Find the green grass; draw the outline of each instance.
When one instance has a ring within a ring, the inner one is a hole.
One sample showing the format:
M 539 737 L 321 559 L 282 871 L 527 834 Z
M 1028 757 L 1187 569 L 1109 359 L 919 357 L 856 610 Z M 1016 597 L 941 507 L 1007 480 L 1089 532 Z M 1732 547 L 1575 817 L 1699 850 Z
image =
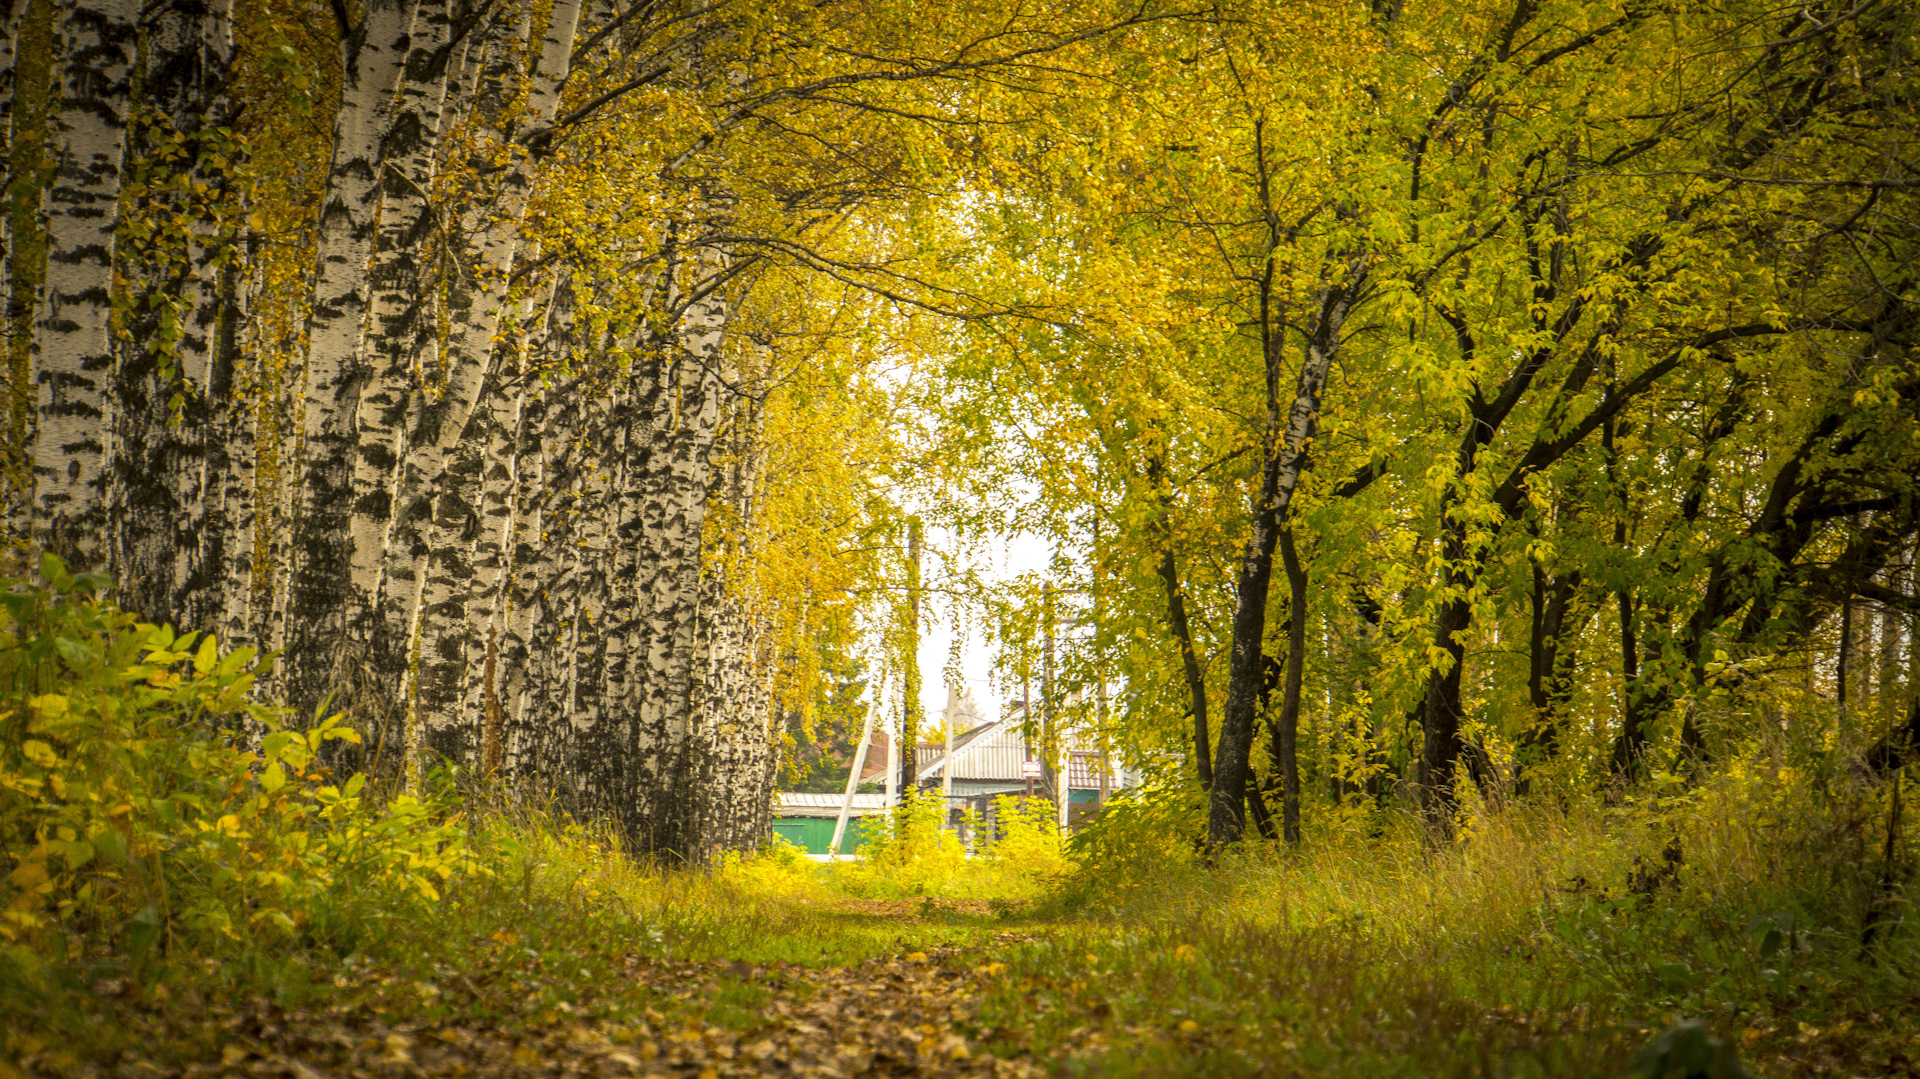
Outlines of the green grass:
M 993 903 L 951 903 L 970 880 L 943 861 L 824 866 L 776 853 L 698 871 L 660 872 L 620 858 L 596 832 L 537 817 L 488 817 L 472 834 L 486 872 L 452 879 L 427 917 L 371 921 L 352 938 L 280 943 L 216 965 L 173 956 L 150 982 L 108 995 L 80 968 L 57 971 L 58 992 L 7 1015 L 12 1054 L 31 1033 L 85 1032 L 74 1065 L 131 1048 L 158 1060 L 218 1057 L 230 1017 L 262 1002 L 317 1025 L 482 1026 L 517 1035 L 573 1024 L 704 1024 L 752 1032 L 779 996 L 765 981 L 768 968 L 846 966 L 936 950 L 950 966 L 987 969 L 966 1034 L 1000 1055 L 1030 1053 L 1069 1075 L 1622 1075 L 1652 1036 L 1682 1017 L 1701 1018 L 1759 1074 L 1885 1073 L 1920 1028 L 1913 929 L 1902 923 L 1870 951 L 1859 945 L 1865 912 L 1881 904 L 1887 788 L 1857 785 L 1841 794 L 1787 773 L 1723 776 L 1681 797 L 1609 809 L 1516 807 L 1475 818 L 1459 843 L 1435 848 L 1403 817 L 1325 826 L 1299 853 L 1254 848 L 1210 868 L 1195 863 L 1189 844 L 1144 832 L 1126 858 L 1153 871 L 1103 875 L 1095 861 L 1052 879 L 992 868 L 970 881 Z M 1635 857 L 1652 860 L 1677 835 L 1686 857 L 1677 875 L 1643 896 L 1628 891 Z M 1910 835 L 1896 836 L 1897 871 L 1904 874 Z

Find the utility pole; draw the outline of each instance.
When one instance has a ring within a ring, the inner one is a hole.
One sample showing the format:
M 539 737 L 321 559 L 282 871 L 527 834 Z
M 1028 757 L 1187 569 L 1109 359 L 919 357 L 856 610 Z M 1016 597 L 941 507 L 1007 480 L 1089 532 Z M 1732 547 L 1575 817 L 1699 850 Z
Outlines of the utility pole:
M 941 773 L 942 827 L 947 828 L 951 812 L 953 737 L 954 721 L 960 698 L 954 687 L 949 686 L 948 702 L 943 719 L 944 744 Z
M 890 809 L 897 804 L 899 791 L 898 786 L 899 775 L 898 762 L 899 740 L 890 722 L 885 729 L 887 740 L 886 779 L 885 778 L 886 805 Z
M 830 857 L 837 857 L 841 849 L 852 805 L 871 740 L 874 724 L 874 710 L 869 710 L 864 724 L 860 742 L 853 756 L 843 800 L 830 846 Z
M 1055 802 L 1057 825 L 1064 831 L 1069 798 L 1066 789 L 1067 776 L 1057 760 L 1060 750 L 1055 680 L 1056 672 L 1056 620 L 1054 590 L 1051 582 L 1046 582 L 1043 592 L 1042 616 L 1043 620 L 1042 725 L 1041 749 L 1044 780 Z
M 1096 714 L 1099 778 L 1098 805 L 1103 809 L 1111 795 L 1110 746 L 1107 707 L 1107 674 L 1104 664 L 1104 648 L 1100 646 L 1101 618 L 1101 600 L 1103 577 L 1099 545 L 1099 535 L 1096 522 L 1094 549 L 1092 555 L 1093 592 L 1092 597 L 1092 627 L 1095 644 Z
M 1099 804 L 1103 807 L 1111 797 L 1112 781 L 1110 766 L 1110 733 L 1107 727 L 1107 690 L 1104 670 L 1101 670 L 1097 684 L 1097 710 L 1099 758 Z
M 904 686 L 899 773 L 903 805 L 913 799 L 917 789 L 917 749 L 922 708 L 920 675 L 917 655 L 919 643 L 920 618 L 922 525 L 918 516 L 909 516 L 908 523 L 907 594 L 908 622 L 904 645 Z
M 1023 640 L 1020 649 L 1020 669 L 1022 685 L 1021 708 L 1021 728 L 1022 742 L 1026 749 L 1025 762 L 1030 763 L 1035 760 L 1034 747 L 1040 733 L 1033 720 L 1033 701 L 1031 689 L 1031 668 L 1027 642 Z M 1023 776 L 1025 783 L 1025 799 L 1031 799 L 1035 793 L 1035 778 L 1031 770 L 1023 765 Z

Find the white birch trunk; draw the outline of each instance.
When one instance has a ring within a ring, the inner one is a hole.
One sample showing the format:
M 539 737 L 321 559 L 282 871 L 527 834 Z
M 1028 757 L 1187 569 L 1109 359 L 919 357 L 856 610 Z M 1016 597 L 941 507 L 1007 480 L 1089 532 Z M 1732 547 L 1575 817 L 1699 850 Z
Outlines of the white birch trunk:
M 344 79 L 333 135 L 333 156 L 316 232 L 317 260 L 308 332 L 299 511 L 290 554 L 284 626 L 288 651 L 284 685 L 285 700 L 300 711 L 313 708 L 358 660 L 351 653 L 365 643 L 343 639 L 354 537 L 349 527 L 354 425 L 361 379 L 354 363 L 368 311 L 369 273 L 381 193 L 380 148 L 389 130 L 412 14 L 404 0 L 370 0 L 360 23 L 341 45 Z
M 503 767 L 511 776 L 535 775 L 541 766 L 536 747 L 543 745 L 539 703 L 546 699 L 545 684 L 551 669 L 546 650 L 536 648 L 535 631 L 550 633 L 553 622 L 547 587 L 558 573 L 557 545 L 547 537 L 554 504 L 550 459 L 564 441 L 549 424 L 551 389 L 529 385 L 521 426 L 522 436 L 515 450 L 515 531 L 499 669 L 503 688 Z M 569 336 L 567 322 L 571 308 L 570 289 L 563 283 L 557 287 L 541 332 L 528 342 L 533 354 L 564 355 Z
M 640 596 L 647 606 L 644 692 L 640 698 L 632 757 L 636 783 L 627 810 L 626 830 L 635 850 L 685 859 L 703 859 L 708 852 L 698 833 L 693 781 L 704 763 L 693 750 L 697 733 L 693 705 L 693 661 L 701 590 L 701 545 L 706 514 L 710 456 L 721 415 L 722 348 L 729 311 L 723 297 L 715 291 L 689 305 L 682 323 L 679 354 L 664 380 L 666 422 L 650 456 L 651 501 L 646 514 L 649 563 L 643 563 Z M 700 259 L 703 285 L 724 266 L 715 251 Z
M 465 764 L 476 761 L 479 731 L 459 722 L 459 706 L 471 644 L 466 607 L 473 574 L 471 556 L 479 527 L 477 506 L 487 431 L 475 417 L 437 485 L 431 515 L 422 528 L 420 584 L 414 621 L 420 644 L 416 684 L 410 696 L 423 745 L 439 757 Z
M 351 553 L 342 631 L 349 640 L 372 641 L 394 532 L 393 498 L 405 447 L 410 403 L 422 387 L 417 362 L 430 322 L 422 291 L 422 260 L 431 256 L 433 223 L 429 195 L 436 173 L 438 143 L 447 100 L 452 42 L 451 14 L 446 0 L 419 0 L 404 62 L 399 101 L 380 148 L 381 192 L 379 227 L 367 276 L 371 296 L 367 333 L 361 336 L 354 367 L 366 371 L 354 418 L 355 441 L 349 492 Z M 404 612 L 388 611 L 388 618 L 404 617 Z
M 232 197 L 224 164 L 237 150 L 221 132 L 231 114 L 227 80 L 234 50 L 230 0 L 207 3 L 169 3 L 150 14 L 142 86 L 157 119 L 130 140 L 133 150 L 148 167 L 178 168 L 178 163 L 151 160 L 157 155 L 185 154 L 190 183 L 186 188 L 162 188 L 141 211 L 186 222 L 185 252 L 162 250 L 130 254 L 126 274 L 139 299 L 130 312 L 132 339 L 123 342 L 116 384 L 118 413 L 111 526 L 121 603 L 148 620 L 189 629 L 214 629 L 220 599 L 220 557 L 207 540 L 221 535 L 209 526 L 210 506 L 221 497 L 221 469 L 232 454 L 224 440 L 238 434 L 230 422 L 231 356 L 217 355 L 226 302 L 224 261 L 233 253 L 219 235 L 225 204 Z M 216 388 L 216 365 L 225 364 L 224 377 Z
M 111 315 L 115 243 L 130 94 L 129 81 L 141 6 L 133 0 L 82 0 L 66 10 L 56 26 L 52 95 L 59 106 L 49 125 L 49 150 L 56 169 L 47 193 L 48 252 L 35 325 L 35 385 L 41 388 L 32 452 L 35 486 L 31 537 L 36 546 L 62 556 L 74 570 L 102 568 L 109 551 L 106 535 L 111 427 L 110 380 L 113 362 Z
M 504 610 L 517 503 L 516 447 L 520 441 L 530 360 L 521 341 L 510 373 L 483 402 L 481 417 L 485 430 L 479 509 L 479 532 L 473 558 L 474 573 L 467 602 L 469 640 L 490 645 L 490 663 L 468 665 L 457 723 L 478 727 L 484 767 L 495 768 L 500 764 L 500 692 L 497 646 Z
M 466 436 L 494 358 L 495 342 L 533 180 L 531 164 L 522 153 L 508 165 L 494 199 L 471 190 L 461 216 L 462 234 L 474 242 L 468 270 L 450 308 L 445 363 L 448 382 L 438 399 L 422 411 L 419 427 L 411 438 L 401 482 L 390 511 L 400 526 L 423 500 L 443 488 L 452 454 Z M 442 510 L 470 512 L 471 500 L 436 508 L 426 533 L 428 582 L 395 578 L 385 610 L 418 609 L 424 613 L 422 651 L 438 664 L 464 663 L 470 628 L 464 614 L 464 591 L 469 587 L 471 540 L 455 541 L 442 523 Z M 530 125 L 549 121 L 558 102 L 557 79 L 563 77 L 579 8 L 579 0 L 558 0 L 527 104 Z M 481 128 L 476 145 L 512 152 L 513 139 L 495 118 L 506 109 L 514 90 L 514 63 L 520 54 L 512 41 L 496 41 L 476 106 Z M 461 673 L 441 668 L 435 675 L 431 702 L 421 721 L 430 725 L 429 744 L 468 744 L 476 732 L 455 735 L 444 732 L 450 718 L 457 721 L 457 690 L 450 708 L 441 695 L 448 685 L 465 684 Z M 442 588 L 437 580 L 442 568 L 458 575 L 460 598 L 448 596 L 428 604 L 421 587 Z M 357 533 L 372 535 L 377 522 L 356 512 L 352 526 Z M 384 648 L 374 661 L 377 669 L 389 669 Z M 523 21 L 516 30 L 522 43 L 531 29 Z M 453 542 L 466 542 L 464 551 L 441 546 Z

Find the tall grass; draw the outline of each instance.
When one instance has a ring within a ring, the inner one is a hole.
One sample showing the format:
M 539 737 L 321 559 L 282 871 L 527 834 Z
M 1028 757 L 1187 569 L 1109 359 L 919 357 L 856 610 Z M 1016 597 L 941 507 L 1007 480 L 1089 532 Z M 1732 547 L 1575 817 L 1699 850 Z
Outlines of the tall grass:
M 89 598 L 97 582 L 48 564 L 48 588 L 0 582 L 8 616 L 0 653 L 0 1057 L 63 1040 L 107 1056 L 125 1047 L 189 1057 L 219 1049 L 201 1010 L 269 999 L 285 1010 L 327 1005 L 411 1022 L 506 1025 L 680 1014 L 736 1025 L 761 1020 L 720 1000 L 635 982 L 634 965 L 660 959 L 845 965 L 942 943 L 974 948 L 1005 974 L 985 993 L 975 1032 L 1005 1052 L 1029 1051 L 1107 1074 L 1619 1074 L 1659 1028 L 1689 1015 L 1776 1070 L 1892 1065 L 1891 1037 L 1920 1026 L 1911 888 L 1916 819 L 1905 779 L 1872 774 L 1835 746 L 1757 742 L 1709 776 L 1613 800 L 1553 796 L 1492 809 L 1469 801 L 1456 840 L 1435 844 L 1412 814 L 1361 808 L 1313 814 L 1299 850 L 1254 843 L 1207 865 L 1194 841 L 1200 799 L 1179 787 L 1132 792 L 1066 845 L 1043 803 L 1001 805 L 999 834 L 966 853 L 924 802 L 897 813 L 859 862 L 819 866 L 784 844 L 677 871 L 626 858 L 608 830 L 547 812 L 521 793 L 488 781 L 443 782 L 421 799 L 320 769 L 317 752 L 341 727 L 303 723 L 253 698 L 257 657 L 145 625 Z

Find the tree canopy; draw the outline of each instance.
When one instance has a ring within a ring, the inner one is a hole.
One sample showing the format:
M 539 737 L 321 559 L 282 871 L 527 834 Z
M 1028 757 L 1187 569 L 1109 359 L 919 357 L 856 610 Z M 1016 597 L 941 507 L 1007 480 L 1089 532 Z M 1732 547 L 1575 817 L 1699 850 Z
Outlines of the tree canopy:
M 1920 367 L 1916 367 L 1914 10 L 1888 0 L 1802 5 L 1516 0 L 1185 4 L 1152 0 L 955 5 L 646 0 L 342 0 L 301 10 L 247 0 L 8 0 L 4 89 L 10 415 L 5 448 L 11 550 L 109 574 L 119 604 L 144 619 L 279 651 L 266 693 L 304 715 L 344 714 L 355 766 L 417 775 L 440 760 L 544 789 L 649 855 L 695 861 L 760 842 L 776 780 L 842 754 L 865 718 L 853 687 L 905 685 L 911 746 L 919 628 L 937 615 L 977 625 L 1012 685 L 1064 623 L 1047 713 L 1105 739 L 1214 851 L 1256 836 L 1299 844 L 1303 814 L 1407 803 L 1443 843 L 1467 806 L 1683 782 L 1781 732 L 1849 747 L 1880 768 L 1920 741 L 1916 646 Z M 968 551 L 1012 531 L 1044 536 L 1058 553 L 1048 579 L 991 580 Z

